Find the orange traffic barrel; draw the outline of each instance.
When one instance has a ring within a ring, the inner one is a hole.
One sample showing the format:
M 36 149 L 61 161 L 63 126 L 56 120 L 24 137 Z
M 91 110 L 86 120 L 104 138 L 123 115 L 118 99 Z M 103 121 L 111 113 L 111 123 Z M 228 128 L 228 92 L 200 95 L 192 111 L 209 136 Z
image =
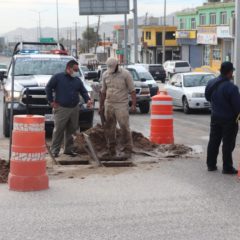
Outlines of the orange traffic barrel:
M 49 188 L 49 182 L 48 177 L 46 173 L 46 154 L 45 131 L 45 119 L 43 116 L 33 115 L 15 115 L 14 118 L 12 140 L 11 156 L 10 165 L 10 171 L 8 179 L 9 189 L 16 191 L 33 191 L 44 190 Z
M 172 97 L 169 96 L 166 91 L 160 91 L 160 93 L 152 98 L 151 120 L 151 129 L 150 140 L 155 143 L 160 144 L 173 144 L 174 142 L 173 127 L 173 108 Z

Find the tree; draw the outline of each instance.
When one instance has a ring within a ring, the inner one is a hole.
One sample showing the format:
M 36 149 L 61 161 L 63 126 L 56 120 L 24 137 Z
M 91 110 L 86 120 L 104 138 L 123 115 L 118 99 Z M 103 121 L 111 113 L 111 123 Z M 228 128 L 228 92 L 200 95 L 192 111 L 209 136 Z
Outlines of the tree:
M 99 34 L 93 29 L 95 28 L 89 28 L 84 32 L 83 32 L 82 36 L 83 40 L 82 44 L 83 44 L 82 48 L 86 49 L 87 52 L 89 49 L 94 47 L 99 40 L 100 38 Z

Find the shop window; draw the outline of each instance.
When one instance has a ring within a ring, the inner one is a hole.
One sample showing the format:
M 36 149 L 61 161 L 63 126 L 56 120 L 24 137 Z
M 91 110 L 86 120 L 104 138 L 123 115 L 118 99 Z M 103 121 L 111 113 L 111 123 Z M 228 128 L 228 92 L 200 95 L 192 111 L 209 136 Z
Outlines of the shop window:
M 223 25 L 227 25 L 227 12 L 221 12 L 220 15 L 220 24 Z
M 195 30 L 196 28 L 196 19 L 195 18 L 191 18 L 191 29 Z
M 166 40 L 175 40 L 175 32 L 166 32 Z
M 206 25 L 206 15 L 204 14 L 200 14 L 200 25 Z
M 213 60 L 221 61 L 221 48 L 218 44 L 217 46 L 213 46 L 212 52 L 212 56 Z
M 147 31 L 149 32 L 146 32 L 146 40 L 151 40 L 151 32 Z
M 210 25 L 216 25 L 216 13 L 211 13 L 210 16 Z

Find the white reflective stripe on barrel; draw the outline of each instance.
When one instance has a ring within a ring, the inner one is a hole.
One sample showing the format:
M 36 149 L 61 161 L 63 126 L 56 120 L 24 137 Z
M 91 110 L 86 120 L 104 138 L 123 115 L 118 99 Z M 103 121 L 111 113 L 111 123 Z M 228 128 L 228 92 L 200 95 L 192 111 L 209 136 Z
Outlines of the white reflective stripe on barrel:
M 151 115 L 151 119 L 158 120 L 162 120 L 160 119 L 165 120 L 169 120 L 173 119 L 173 116 L 171 115 Z
M 173 105 L 172 101 L 154 101 L 153 99 L 152 104 L 153 105 Z
M 13 131 L 14 130 L 18 131 L 31 132 L 41 132 L 45 130 L 45 123 L 34 124 L 18 123 L 14 123 Z
M 26 153 L 12 152 L 11 156 L 11 160 L 20 161 L 37 161 L 44 160 L 46 157 L 46 152 L 32 153 Z

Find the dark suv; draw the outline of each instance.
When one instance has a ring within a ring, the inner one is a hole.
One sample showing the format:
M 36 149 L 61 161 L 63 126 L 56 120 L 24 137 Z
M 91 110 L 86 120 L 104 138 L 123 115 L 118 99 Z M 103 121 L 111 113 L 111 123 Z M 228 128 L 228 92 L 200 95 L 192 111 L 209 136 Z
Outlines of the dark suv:
M 12 97 L 11 97 L 13 65 L 13 60 L 15 64 L 14 71 L 14 78 L 13 115 L 26 114 L 36 114 L 45 116 L 45 122 L 46 130 L 53 130 L 54 124 L 52 110 L 47 101 L 45 90 L 45 86 L 53 75 L 60 72 L 64 72 L 67 62 L 75 58 L 68 56 L 63 46 L 59 49 L 59 45 L 55 44 L 29 43 L 18 43 L 15 48 L 13 57 L 9 69 L 6 80 L 3 85 L 4 92 L 3 131 L 5 136 L 9 138 L 10 132 L 10 113 Z M 94 110 L 86 108 L 85 104 L 82 101 L 79 105 L 80 116 L 79 121 L 79 126 L 82 131 L 92 127 L 93 123 Z M 92 90 L 90 86 L 86 83 L 82 73 L 79 69 L 79 75 L 90 95 Z M 44 47 L 48 49 L 48 50 L 41 51 Z
M 137 107 L 139 107 L 140 111 L 140 112 L 144 114 L 149 112 L 150 108 L 150 104 L 151 100 L 150 92 L 148 84 L 146 82 L 142 82 L 137 73 L 134 70 L 126 68 L 130 73 L 131 74 L 134 81 L 135 90 L 136 92 L 137 103 Z M 93 90 L 94 94 L 94 100 L 99 100 L 99 92 L 101 88 L 102 83 L 101 85 L 102 77 L 103 73 L 108 69 L 104 66 L 99 71 L 99 76 L 98 82 L 95 81 L 92 85 Z M 129 97 L 129 105 L 131 105 L 131 100 Z
M 160 80 L 163 83 L 165 83 L 166 77 L 166 73 L 163 66 L 160 64 L 149 64 L 148 67 L 148 69 L 151 74 L 156 81 Z

